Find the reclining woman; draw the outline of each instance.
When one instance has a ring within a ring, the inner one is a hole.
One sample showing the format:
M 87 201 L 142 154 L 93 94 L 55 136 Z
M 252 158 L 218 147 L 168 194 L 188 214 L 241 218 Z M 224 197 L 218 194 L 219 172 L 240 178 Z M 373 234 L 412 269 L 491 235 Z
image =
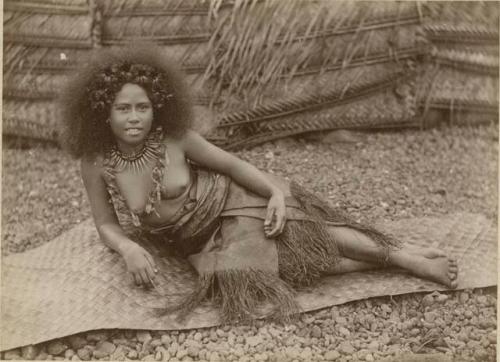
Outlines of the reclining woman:
M 102 52 L 64 88 L 64 121 L 61 134 L 62 142 L 73 156 L 81 159 L 81 170 L 96 227 L 103 242 L 121 255 L 136 284 L 146 286 L 154 284 L 157 269 L 154 257 L 134 240 L 134 235 L 145 235 L 163 243 L 180 257 L 186 258 L 199 274 L 198 289 L 180 306 L 185 314 L 209 297 L 219 305 L 223 319 L 227 322 L 253 318 L 259 306 L 269 301 L 273 307 L 272 317 L 283 319 L 297 310 L 294 300 L 294 288 L 312 284 L 323 275 L 343 273 L 390 266 L 402 268 L 419 277 L 431 280 L 453 288 L 457 286 L 457 262 L 439 250 L 411 248 L 372 228 L 354 221 L 293 182 L 289 184 L 280 178 L 261 172 L 257 168 L 208 142 L 192 128 L 190 103 L 179 72 L 163 58 L 154 46 Z

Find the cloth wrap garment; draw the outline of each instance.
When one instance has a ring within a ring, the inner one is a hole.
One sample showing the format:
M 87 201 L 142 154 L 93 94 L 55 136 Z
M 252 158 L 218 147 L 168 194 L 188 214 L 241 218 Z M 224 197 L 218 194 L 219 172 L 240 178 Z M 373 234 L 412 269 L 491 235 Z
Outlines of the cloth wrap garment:
M 240 186 L 229 177 L 192 164 L 192 182 L 175 223 L 159 227 L 152 227 L 145 224 L 133 228 L 130 214 L 113 178 L 107 178 L 108 191 L 122 226 L 131 233 L 163 245 L 170 253 L 187 259 L 198 273 L 198 288 L 177 306 L 166 306 L 165 312 L 177 311 L 182 318 L 204 301 L 210 300 L 220 307 L 222 322 L 233 322 L 252 319 L 264 313 L 267 317 L 283 321 L 299 311 L 294 295 L 294 288 L 310 285 L 323 275 L 327 274 L 336 263 L 340 254 L 332 233 L 328 232 L 328 227 L 333 225 L 353 227 L 367 234 L 387 250 L 400 246 L 396 240 L 370 227 L 355 222 L 294 183 L 289 184 L 284 180 L 268 173 L 270 180 L 285 192 L 287 222 L 282 233 L 275 238 L 265 238 L 263 222 L 266 216 L 268 200 L 253 193 Z

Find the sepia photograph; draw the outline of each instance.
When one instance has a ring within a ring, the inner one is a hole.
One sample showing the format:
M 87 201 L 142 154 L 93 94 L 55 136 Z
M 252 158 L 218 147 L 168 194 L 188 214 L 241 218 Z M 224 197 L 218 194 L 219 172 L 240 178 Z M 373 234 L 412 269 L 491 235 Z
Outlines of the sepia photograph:
M 1 248 L 0 279 L 0 360 L 234 362 L 380 361 L 385 362 L 497 362 L 499 59 L 500 1 L 214 0 L 4 0 L 3 8 Z

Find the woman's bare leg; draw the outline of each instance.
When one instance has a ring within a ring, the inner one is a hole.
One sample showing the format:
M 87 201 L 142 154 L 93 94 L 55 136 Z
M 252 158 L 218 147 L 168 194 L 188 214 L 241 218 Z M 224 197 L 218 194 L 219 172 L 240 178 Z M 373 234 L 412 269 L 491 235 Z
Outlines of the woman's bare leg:
M 445 285 L 451 288 L 456 288 L 457 284 L 457 279 L 458 267 L 455 259 L 447 257 L 441 250 L 430 248 L 412 248 L 404 247 L 399 250 L 387 250 L 376 243 L 366 235 L 361 232 L 349 227 L 331 227 L 330 229 L 338 243 L 342 256 L 359 261 L 388 266 L 389 265 L 399 267 L 407 270 L 416 276 L 431 280 Z
M 355 260 L 345 257 L 339 257 L 338 262 L 333 265 L 330 269 L 325 272 L 329 275 L 332 274 L 340 274 L 353 272 L 370 270 L 382 268 L 384 266 L 376 264 L 363 261 Z

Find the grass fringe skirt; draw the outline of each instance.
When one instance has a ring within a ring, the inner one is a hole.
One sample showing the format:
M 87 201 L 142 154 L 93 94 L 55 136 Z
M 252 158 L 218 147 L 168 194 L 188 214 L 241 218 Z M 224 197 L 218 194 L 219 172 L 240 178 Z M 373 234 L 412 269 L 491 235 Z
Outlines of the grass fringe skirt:
M 289 322 L 300 309 L 294 298 L 295 294 L 294 289 L 312 285 L 336 263 L 340 254 L 336 241 L 328 229 L 328 222 L 353 228 L 366 234 L 388 251 L 399 246 L 399 242 L 369 226 L 363 225 L 352 220 L 297 184 L 293 183 L 290 186 L 292 194 L 305 212 L 309 215 L 310 220 L 288 220 L 283 231 L 276 239 L 278 259 L 279 276 L 270 272 L 253 269 L 217 271 L 199 276 L 197 288 L 180 305 L 169 310 L 178 312 L 180 319 L 185 317 L 200 304 L 208 300 L 220 307 L 222 323 L 248 322 L 262 315 L 262 307 L 271 305 L 271 311 L 265 314 L 267 318 L 281 322 Z

